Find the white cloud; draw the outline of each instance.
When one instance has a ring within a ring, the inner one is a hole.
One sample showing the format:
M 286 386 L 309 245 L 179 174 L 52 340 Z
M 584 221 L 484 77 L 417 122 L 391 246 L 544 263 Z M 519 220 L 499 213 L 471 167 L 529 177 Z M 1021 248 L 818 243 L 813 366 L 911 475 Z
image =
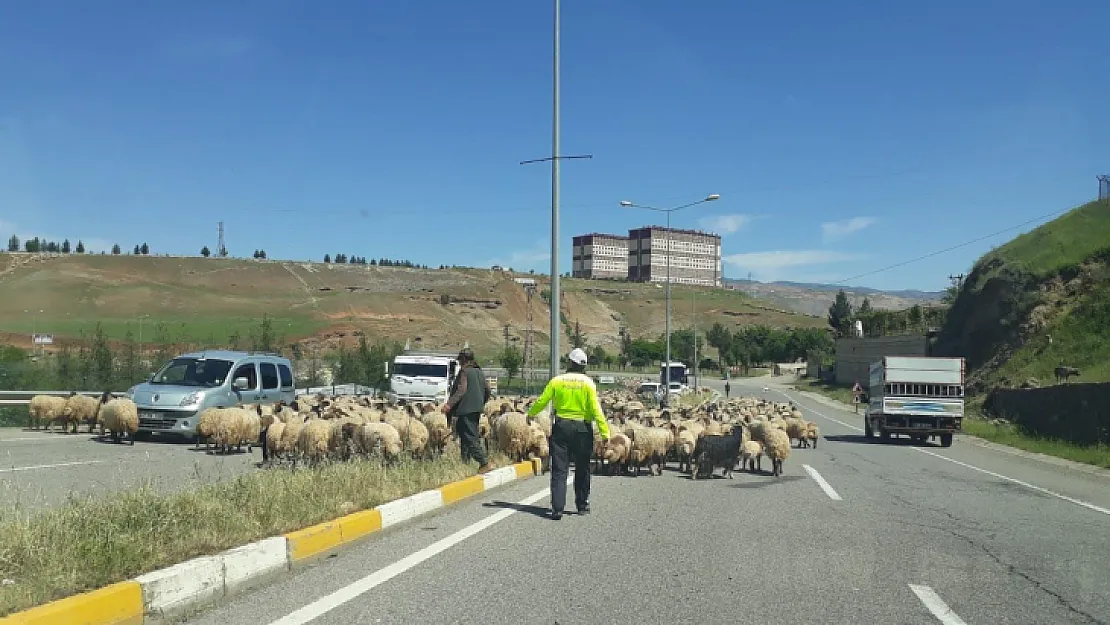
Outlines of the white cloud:
M 871 217 L 856 217 L 849 219 L 836 222 L 826 222 L 821 225 L 823 240 L 830 241 L 844 237 L 859 231 L 875 223 L 875 219 Z
M 729 255 L 722 258 L 723 262 L 743 272 L 752 272 L 753 278 L 763 281 L 772 281 L 790 279 L 803 273 L 810 273 L 803 271 L 792 271 L 799 268 L 816 266 L 820 267 L 831 264 L 847 262 L 864 259 L 866 255 L 846 253 L 830 250 L 779 250 L 772 251 L 745 253 Z
M 708 230 L 721 234 L 732 234 L 744 228 L 753 220 L 752 216 L 740 214 L 730 214 L 726 215 L 721 215 L 705 217 L 699 219 L 699 225 Z

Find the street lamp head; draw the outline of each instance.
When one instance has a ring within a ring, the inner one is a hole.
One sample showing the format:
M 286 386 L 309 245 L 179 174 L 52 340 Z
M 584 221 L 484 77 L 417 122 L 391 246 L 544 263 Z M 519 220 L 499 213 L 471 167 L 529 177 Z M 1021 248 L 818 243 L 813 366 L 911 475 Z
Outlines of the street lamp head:
M 632 207 L 633 203 L 631 201 L 623 200 L 625 201 L 620 201 L 620 206 L 625 207 Z
M 717 194 L 711 194 L 706 197 L 705 201 L 714 201 L 719 199 L 721 195 Z

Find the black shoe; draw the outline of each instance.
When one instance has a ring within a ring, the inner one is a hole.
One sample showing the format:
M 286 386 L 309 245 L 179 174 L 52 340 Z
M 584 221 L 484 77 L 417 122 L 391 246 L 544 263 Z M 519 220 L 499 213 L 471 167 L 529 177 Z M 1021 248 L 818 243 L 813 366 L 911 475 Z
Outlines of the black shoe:
M 561 520 L 562 516 L 564 516 L 560 513 L 552 512 L 550 516 L 551 520 Z
M 588 504 L 586 505 L 577 509 L 579 515 L 586 515 L 590 514 L 590 508 Z

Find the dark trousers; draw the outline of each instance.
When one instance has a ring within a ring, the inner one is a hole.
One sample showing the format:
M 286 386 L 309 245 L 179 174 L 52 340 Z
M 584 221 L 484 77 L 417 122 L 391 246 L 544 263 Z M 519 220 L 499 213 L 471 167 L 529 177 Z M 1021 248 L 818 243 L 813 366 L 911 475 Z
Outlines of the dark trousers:
M 460 443 L 461 457 L 464 462 L 474 459 L 482 466 L 487 465 L 488 459 L 479 439 L 479 421 L 480 413 L 471 413 L 473 414 L 457 415 L 455 419 L 455 431 L 459 438 Z
M 589 425 L 583 421 L 568 420 L 555 417 L 550 444 L 551 496 L 552 512 L 559 515 L 563 512 L 566 500 L 566 482 L 569 471 L 569 465 L 572 461 L 575 466 L 574 486 L 576 507 L 580 510 L 587 506 L 589 502 L 591 472 L 590 461 L 593 450 L 593 433 Z

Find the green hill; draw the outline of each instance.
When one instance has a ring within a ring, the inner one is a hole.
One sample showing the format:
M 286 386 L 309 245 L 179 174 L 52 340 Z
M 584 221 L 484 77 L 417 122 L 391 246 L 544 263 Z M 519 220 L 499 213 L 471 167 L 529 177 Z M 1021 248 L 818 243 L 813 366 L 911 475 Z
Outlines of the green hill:
M 1097 201 L 1080 206 L 986 254 L 976 262 L 952 306 L 938 342 L 938 351 L 967 357 L 972 373 L 968 388 L 970 393 L 983 394 L 998 386 L 1017 387 L 1033 379 L 1040 385 L 1055 383 L 1054 368 L 1061 364 L 1081 369 L 1080 381 L 1110 381 L 1110 201 Z

